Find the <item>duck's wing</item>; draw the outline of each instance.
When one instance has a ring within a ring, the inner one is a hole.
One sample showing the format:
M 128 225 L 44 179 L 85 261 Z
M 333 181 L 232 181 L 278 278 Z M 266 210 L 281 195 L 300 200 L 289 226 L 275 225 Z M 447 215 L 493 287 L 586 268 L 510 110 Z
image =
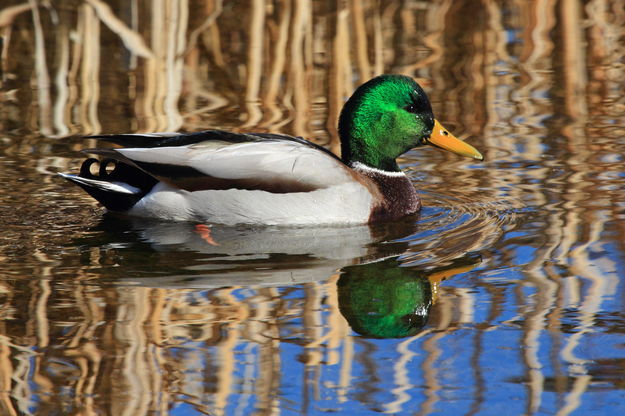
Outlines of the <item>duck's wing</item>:
M 244 134 L 213 130 L 189 134 L 97 136 L 97 138 L 132 147 L 113 149 L 92 149 L 87 151 L 113 158 L 136 167 L 155 178 L 178 188 L 190 191 L 234 189 L 261 190 L 276 193 L 307 192 L 356 180 L 354 172 L 337 157 L 324 148 L 299 138 L 289 136 L 263 133 Z

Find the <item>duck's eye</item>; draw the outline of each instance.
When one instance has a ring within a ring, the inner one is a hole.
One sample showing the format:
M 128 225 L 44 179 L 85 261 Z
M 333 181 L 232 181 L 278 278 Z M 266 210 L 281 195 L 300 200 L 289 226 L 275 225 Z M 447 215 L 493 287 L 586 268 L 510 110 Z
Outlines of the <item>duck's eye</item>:
M 417 108 L 414 104 L 410 104 L 405 107 L 404 107 L 407 112 L 416 114 L 417 112 Z

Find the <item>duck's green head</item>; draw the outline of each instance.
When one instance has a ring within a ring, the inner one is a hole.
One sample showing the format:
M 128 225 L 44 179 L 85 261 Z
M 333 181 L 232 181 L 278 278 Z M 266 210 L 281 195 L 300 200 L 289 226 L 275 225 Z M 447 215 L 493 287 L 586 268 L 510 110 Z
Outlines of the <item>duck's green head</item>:
M 429 100 L 421 87 L 410 77 L 399 75 L 381 75 L 370 80 L 358 88 L 344 106 L 339 119 L 339 130 L 342 148 L 342 158 L 348 165 L 358 162 L 374 168 L 390 171 L 399 171 L 395 159 L 410 149 L 421 145 L 430 144 L 466 156 L 481 160 L 482 156 L 476 149 L 453 136 L 435 120 Z

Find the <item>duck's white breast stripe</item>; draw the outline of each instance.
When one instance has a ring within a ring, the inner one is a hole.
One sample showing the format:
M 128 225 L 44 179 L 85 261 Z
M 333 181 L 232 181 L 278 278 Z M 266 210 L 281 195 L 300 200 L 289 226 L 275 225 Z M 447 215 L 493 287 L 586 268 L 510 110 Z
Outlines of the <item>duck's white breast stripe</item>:
M 357 170 L 373 172 L 382 175 L 390 177 L 401 177 L 405 176 L 405 172 L 397 172 L 387 171 L 371 167 L 359 162 L 353 162 L 351 165 L 353 169 Z

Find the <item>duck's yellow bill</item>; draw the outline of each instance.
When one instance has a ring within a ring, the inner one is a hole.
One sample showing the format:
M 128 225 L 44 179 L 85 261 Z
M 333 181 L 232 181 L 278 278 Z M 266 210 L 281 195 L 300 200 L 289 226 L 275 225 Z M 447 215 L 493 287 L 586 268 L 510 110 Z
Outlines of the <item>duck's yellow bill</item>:
M 483 160 L 482 154 L 472 146 L 457 138 L 446 130 L 436 119 L 431 136 L 427 140 L 428 143 L 440 148 L 447 150 L 460 155 L 473 158 L 479 160 Z

